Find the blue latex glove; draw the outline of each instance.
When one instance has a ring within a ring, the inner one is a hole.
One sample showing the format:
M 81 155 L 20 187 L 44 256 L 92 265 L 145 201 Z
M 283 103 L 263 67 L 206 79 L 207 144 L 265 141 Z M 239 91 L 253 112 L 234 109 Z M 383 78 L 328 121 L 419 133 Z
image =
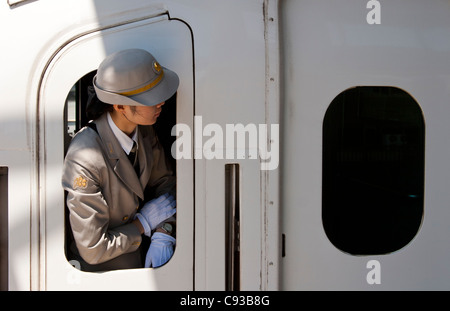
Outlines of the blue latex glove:
M 142 208 L 139 213 L 136 214 L 136 218 L 138 218 L 142 225 L 145 231 L 145 235 L 151 237 L 151 231 L 155 229 L 157 225 L 174 215 L 176 212 L 176 202 L 173 196 L 168 194 L 165 194 L 161 196 L 146 203 Z
M 159 232 L 155 232 L 151 238 L 151 243 L 148 251 L 146 255 L 145 263 L 145 267 L 147 268 L 151 267 L 155 268 L 164 264 L 171 258 L 174 252 L 174 248 L 176 239 L 169 235 L 164 233 Z

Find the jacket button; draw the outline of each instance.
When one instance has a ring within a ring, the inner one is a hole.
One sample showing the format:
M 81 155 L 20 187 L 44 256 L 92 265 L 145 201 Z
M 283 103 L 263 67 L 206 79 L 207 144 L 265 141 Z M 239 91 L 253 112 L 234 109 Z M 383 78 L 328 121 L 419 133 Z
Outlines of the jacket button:
M 127 221 L 129 217 L 128 215 L 124 216 L 122 219 L 123 221 Z

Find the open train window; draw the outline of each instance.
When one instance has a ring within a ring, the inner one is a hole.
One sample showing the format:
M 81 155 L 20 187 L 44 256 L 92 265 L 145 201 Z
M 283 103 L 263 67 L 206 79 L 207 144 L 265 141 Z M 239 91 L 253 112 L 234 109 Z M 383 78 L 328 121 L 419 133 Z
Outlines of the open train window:
M 64 111 L 65 128 L 64 151 L 64 155 L 66 154 L 71 141 L 74 136 L 81 129 L 91 120 L 86 112 L 87 105 L 92 101 L 99 101 L 96 95 L 92 83 L 96 71 L 92 71 L 84 76 L 73 85 L 66 99 Z M 167 100 L 156 123 L 153 126 L 157 134 L 159 142 L 160 142 L 175 174 L 176 174 L 176 163 L 174 158 L 171 153 L 171 146 L 177 137 L 171 135 L 171 129 L 176 123 L 176 93 L 171 98 Z M 65 253 L 68 260 L 72 259 L 70 247 L 73 241 L 73 237 L 69 220 L 68 210 L 66 207 L 65 212 Z
M 422 112 L 417 102 L 408 94 L 402 90 L 392 87 L 357 87 L 342 92 L 332 101 L 325 115 L 323 126 L 323 179 L 322 220 L 325 231 L 329 239 L 338 249 L 353 255 L 372 255 L 389 253 L 400 249 L 410 242 L 418 232 L 423 217 L 425 125 Z
M 66 132 L 65 133 L 65 153 L 74 135 L 90 121 L 86 113 L 86 107 L 88 102 L 98 100 L 95 94 L 92 83 L 96 71 L 92 71 L 84 76 L 74 84 L 68 95 L 66 100 L 64 114 Z M 171 154 L 171 147 L 176 138 L 177 137 L 171 135 L 171 129 L 176 123 L 176 94 L 167 100 L 157 121 L 153 126 L 164 149 L 166 155 L 171 163 L 174 170 L 176 169 L 175 160 Z

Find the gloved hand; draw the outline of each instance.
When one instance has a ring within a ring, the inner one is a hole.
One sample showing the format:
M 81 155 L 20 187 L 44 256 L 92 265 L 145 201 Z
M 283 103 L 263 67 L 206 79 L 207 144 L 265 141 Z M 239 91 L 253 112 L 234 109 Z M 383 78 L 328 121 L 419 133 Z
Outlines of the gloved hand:
M 151 237 L 151 231 L 156 228 L 156 226 L 176 213 L 176 202 L 173 196 L 168 194 L 165 194 L 161 196 L 146 203 L 142 208 L 139 213 L 136 214 L 136 218 L 138 218 L 142 225 L 145 231 L 145 235 Z
M 164 264 L 171 258 L 174 252 L 174 247 L 176 239 L 169 235 L 164 233 L 159 232 L 155 232 L 152 236 L 150 246 L 148 251 L 146 255 L 145 263 L 145 267 L 147 268 L 151 267 L 155 268 Z

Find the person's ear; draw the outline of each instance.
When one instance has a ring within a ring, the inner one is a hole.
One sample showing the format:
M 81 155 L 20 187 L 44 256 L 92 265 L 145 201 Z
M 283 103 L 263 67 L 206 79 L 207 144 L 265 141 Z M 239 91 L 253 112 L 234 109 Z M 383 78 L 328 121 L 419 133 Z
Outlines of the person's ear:
M 120 105 L 114 104 L 113 106 L 115 111 L 116 110 L 118 112 L 123 113 L 125 109 L 124 106 L 125 105 Z

